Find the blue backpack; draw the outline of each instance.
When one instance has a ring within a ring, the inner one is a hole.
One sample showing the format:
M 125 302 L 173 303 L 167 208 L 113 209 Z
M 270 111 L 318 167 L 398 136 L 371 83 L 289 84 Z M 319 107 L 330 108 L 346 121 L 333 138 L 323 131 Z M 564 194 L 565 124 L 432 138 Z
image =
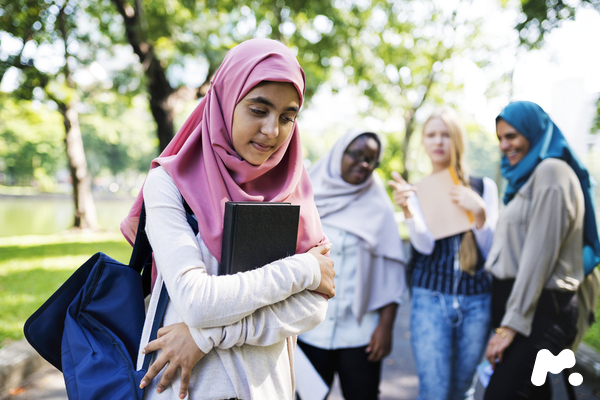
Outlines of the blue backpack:
M 136 370 L 138 350 L 145 318 L 144 297 L 150 292 L 151 248 L 144 230 L 145 224 L 145 210 L 142 206 L 136 239 L 129 265 L 123 264 L 102 253 L 97 253 L 81 266 L 26 322 L 24 328 L 25 337 L 39 354 L 63 373 L 69 400 L 124 399 L 142 399 L 144 391 L 138 387 L 150 364 L 151 355 L 146 355 L 142 369 Z M 168 293 L 163 283 L 150 338 L 154 340 L 161 324 L 168 299 Z M 187 218 L 195 233 L 199 231 L 196 220 L 188 213 Z

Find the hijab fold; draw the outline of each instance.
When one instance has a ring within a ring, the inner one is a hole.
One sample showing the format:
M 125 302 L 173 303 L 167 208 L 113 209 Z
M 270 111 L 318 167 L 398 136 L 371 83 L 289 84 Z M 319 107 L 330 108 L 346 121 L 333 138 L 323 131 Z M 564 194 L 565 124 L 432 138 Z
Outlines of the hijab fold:
M 584 166 L 577 157 L 568 144 L 563 134 L 545 111 L 538 105 L 532 102 L 524 101 L 512 102 L 501 111 L 496 120 L 503 119 L 520 133 L 528 139 L 530 147 L 529 152 L 516 164 L 511 166 L 507 157 L 503 155 L 501 161 L 501 173 L 509 181 L 504 197 L 504 203 L 507 204 L 527 181 L 539 163 L 546 158 L 555 158 L 563 160 L 572 168 L 579 180 L 584 195 L 585 205 L 584 228 L 584 247 L 583 251 L 584 271 L 587 275 L 600 261 L 600 244 L 595 216 L 594 195 L 593 187 L 595 183 Z
M 373 173 L 366 181 L 360 184 L 351 184 L 344 181 L 341 175 L 342 158 L 347 148 L 354 139 L 368 131 L 353 129 L 340 138 L 329 151 L 310 168 L 309 172 L 313 185 L 315 203 L 323 224 L 347 231 L 358 237 L 360 243 L 357 249 L 356 291 L 352 309 L 354 315 L 360 323 L 364 313 L 378 309 L 392 302 L 401 296 L 405 288 L 404 255 L 392 204 L 377 174 Z M 384 151 L 380 148 L 379 160 Z
M 232 134 L 233 116 L 236 105 L 250 90 L 262 81 L 291 82 L 298 92 L 301 106 L 304 95 L 305 83 L 304 73 L 292 52 L 280 42 L 266 39 L 253 39 L 242 43 L 230 50 L 212 80 L 210 89 L 160 156 L 152 161 L 151 169 L 161 165 L 168 173 L 197 218 L 201 237 L 213 256 L 220 262 L 224 209 L 227 201 L 284 202 L 300 205 L 300 215 L 297 252 L 302 253 L 325 241 L 317 211 L 313 201 L 311 183 L 302 161 L 302 152 L 298 127 L 295 121 L 290 135 L 280 148 L 260 166 L 254 166 L 239 157 L 233 147 Z M 121 231 L 129 242 L 133 244 L 143 199 L 141 190 L 129 214 L 121 224 Z

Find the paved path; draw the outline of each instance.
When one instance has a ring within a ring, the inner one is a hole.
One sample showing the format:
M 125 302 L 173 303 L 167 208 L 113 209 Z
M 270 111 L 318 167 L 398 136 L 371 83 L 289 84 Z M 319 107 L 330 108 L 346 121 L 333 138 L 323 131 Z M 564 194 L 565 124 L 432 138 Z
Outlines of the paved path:
M 410 310 L 409 301 L 405 299 L 404 306 L 400 307 L 396 321 L 394 333 L 394 343 L 393 350 L 390 356 L 384 360 L 380 400 L 413 400 L 417 398 L 418 392 L 418 380 L 410 346 L 409 334 L 409 318 Z M 29 383 L 20 394 L 8 396 L 9 400 L 67 400 L 64 384 L 61 373 L 49 365 L 33 376 Z M 584 376 L 584 384 L 576 388 L 577 399 L 600 399 L 600 382 L 594 382 Z M 550 375 L 554 386 L 554 400 L 568 400 L 562 380 L 562 375 Z M 336 382 L 328 400 L 343 400 L 338 384 Z

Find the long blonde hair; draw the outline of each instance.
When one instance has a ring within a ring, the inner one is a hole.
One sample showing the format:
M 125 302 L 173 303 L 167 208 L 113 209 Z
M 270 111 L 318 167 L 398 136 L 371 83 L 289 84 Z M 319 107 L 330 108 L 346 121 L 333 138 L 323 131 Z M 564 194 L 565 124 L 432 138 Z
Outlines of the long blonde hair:
M 466 132 L 458 117 L 457 113 L 452 109 L 448 107 L 442 107 L 434 111 L 425 122 L 423 126 L 423 132 L 428 122 L 433 119 L 438 118 L 444 123 L 448 131 L 451 145 L 450 148 L 450 168 L 455 171 L 461 184 L 467 187 L 470 187 L 465 157 L 466 147 Z M 477 246 L 473 232 L 470 230 L 464 233 L 459 250 L 459 260 L 462 270 L 472 275 L 474 274 L 478 258 L 478 251 Z

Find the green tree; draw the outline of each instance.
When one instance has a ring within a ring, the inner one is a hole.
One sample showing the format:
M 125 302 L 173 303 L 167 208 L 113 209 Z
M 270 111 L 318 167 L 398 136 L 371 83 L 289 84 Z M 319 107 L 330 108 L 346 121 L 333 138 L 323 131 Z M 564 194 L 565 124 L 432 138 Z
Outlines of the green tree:
M 417 2 L 405 0 L 371 1 L 370 7 L 360 7 L 351 2 L 343 2 L 344 18 L 351 25 L 349 38 L 346 45 L 341 49 L 340 70 L 346 77 L 341 81 L 342 85 L 348 82 L 358 86 L 371 103 L 365 112 L 382 120 L 397 115 L 404 122 L 393 137 L 388 138 L 389 145 L 381 171 L 386 174 L 393 169 L 401 172 L 405 179 L 409 179 L 408 153 L 419 115 L 429 111 L 437 105 L 452 104 L 452 93 L 459 91 L 462 87 L 453 80 L 453 65 L 457 59 L 470 57 L 481 67 L 485 67 L 493 48 L 481 34 L 483 19 L 472 16 L 470 1 L 454 2 L 455 6 L 432 0 L 424 0 Z
M 128 99 L 113 91 L 100 93 L 89 93 L 85 101 L 94 108 L 81 116 L 81 125 L 84 143 L 91 175 L 95 177 L 100 175 L 116 177 L 123 173 L 147 171 L 152 159 L 155 157 L 158 141 L 154 133 L 155 125 L 151 115 L 148 111 L 146 99 L 141 96 L 135 99 L 129 104 Z
M 4 175 L 2 181 L 10 185 L 28 186 L 35 180 L 42 190 L 52 190 L 54 182 L 52 176 L 58 169 L 66 166 L 62 141 L 64 134 L 64 128 L 60 115 L 41 104 L 12 98 L 6 94 L 0 94 L 0 173 Z
M 348 34 L 337 8 L 330 1 L 270 0 L 255 0 L 244 5 L 236 1 L 173 1 L 166 3 L 159 1 L 106 0 L 88 3 L 87 11 L 98 20 L 101 31 L 115 43 L 129 43 L 140 64 L 152 114 L 157 125 L 157 135 L 159 139 L 159 150 L 163 151 L 175 133 L 174 120 L 186 102 L 202 97 L 207 91 L 210 79 L 220 64 L 227 50 L 244 40 L 254 37 L 266 37 L 280 40 L 297 52 L 307 75 L 307 100 L 313 94 L 320 83 L 326 80 L 330 57 L 335 56 Z
M 560 26 L 563 20 L 573 20 L 578 9 L 585 7 L 591 7 L 600 12 L 600 0 L 577 0 L 573 1 L 555 0 L 520 0 L 522 15 L 515 28 L 519 31 L 521 44 L 528 48 L 539 48 L 543 43 L 545 35 L 555 28 Z
M 96 214 L 91 189 L 91 178 L 88 172 L 81 134 L 78 108 L 81 104 L 76 82 L 73 77 L 74 70 L 90 61 L 94 55 L 93 51 L 82 51 L 80 44 L 90 42 L 90 37 L 77 29 L 78 18 L 82 17 L 80 8 L 74 1 L 0 0 L 0 25 L 4 32 L 20 42 L 20 50 L 0 62 L 0 79 L 2 79 L 9 68 L 17 68 L 22 72 L 19 86 L 13 94 L 24 99 L 32 99 L 34 94 L 56 105 L 63 118 L 65 136 L 64 140 L 73 187 L 73 197 L 75 205 L 74 228 L 97 228 Z M 49 52 L 54 52 L 53 57 L 48 57 Z

